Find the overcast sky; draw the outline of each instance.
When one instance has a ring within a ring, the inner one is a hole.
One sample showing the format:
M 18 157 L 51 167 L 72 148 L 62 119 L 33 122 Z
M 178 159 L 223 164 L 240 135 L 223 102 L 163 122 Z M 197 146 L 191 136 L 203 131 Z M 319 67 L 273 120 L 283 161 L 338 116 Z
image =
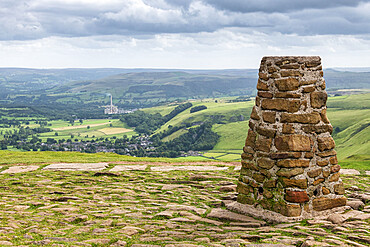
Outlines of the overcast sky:
M 263 55 L 321 55 L 324 67 L 370 67 L 370 1 L 350 0 L 26 0 L 0 0 L 0 67 L 64 68 L 69 67 L 170 68 L 214 69 L 231 68 L 257 68 Z

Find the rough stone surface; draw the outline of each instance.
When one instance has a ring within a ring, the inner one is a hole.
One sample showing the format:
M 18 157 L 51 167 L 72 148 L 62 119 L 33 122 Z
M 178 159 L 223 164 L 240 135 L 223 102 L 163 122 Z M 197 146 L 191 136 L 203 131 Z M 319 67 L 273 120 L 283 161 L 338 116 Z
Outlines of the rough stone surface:
M 314 199 L 312 204 L 314 210 L 320 211 L 329 209 L 346 205 L 346 198 L 344 197 L 335 198 L 321 197 L 322 198 L 318 198 Z
M 299 79 L 293 78 L 283 78 L 285 79 L 281 79 L 275 80 L 275 84 L 277 88 L 281 91 L 288 91 L 297 90 L 299 88 L 300 84 L 298 80 Z
M 360 175 L 360 172 L 358 170 L 352 169 L 342 169 L 340 170 L 341 174 L 346 175 Z M 370 171 L 369 174 L 366 175 L 370 175 Z
M 306 191 L 295 191 L 287 190 L 285 196 L 285 200 L 289 202 L 298 203 L 302 203 L 310 201 Z
M 322 172 L 322 168 L 315 168 L 317 169 L 309 170 L 307 173 L 307 175 L 312 178 L 319 176 Z
M 335 145 L 334 141 L 332 137 L 319 137 L 318 140 L 318 147 L 320 151 L 329 150 L 333 149 L 335 146 Z
M 275 161 L 267 158 L 261 158 L 257 160 L 257 164 L 259 168 L 260 167 L 264 169 L 270 169 L 275 165 Z
M 307 179 L 291 179 L 283 178 L 282 180 L 284 187 L 294 187 L 303 189 L 307 189 Z
M 1 173 L 5 174 L 6 173 L 22 173 L 27 172 L 34 171 L 40 168 L 38 167 L 40 166 L 36 166 L 30 165 L 28 166 L 14 166 L 10 167 L 7 169 L 1 172 Z
M 221 209 L 212 209 L 210 213 L 209 212 L 208 217 L 220 219 L 219 220 L 237 221 L 242 222 L 262 222 L 254 219 L 254 218 L 244 215 L 239 214 L 237 213 L 231 212 L 227 210 Z
M 60 163 L 56 164 L 51 164 L 43 168 L 43 170 L 57 170 L 74 171 L 72 170 L 79 171 L 93 171 L 106 169 L 108 167 L 108 163 Z
M 314 108 L 320 108 L 326 105 L 327 97 L 327 96 L 326 92 L 312 92 L 310 96 L 311 102 L 311 106 Z
M 301 167 L 308 167 L 310 161 L 308 160 L 303 160 L 289 159 L 285 159 L 277 162 L 277 166 L 280 167 L 288 168 Z
M 276 148 L 280 151 L 310 151 L 311 149 L 311 142 L 309 137 L 302 135 L 288 135 L 286 136 L 279 136 L 275 138 L 275 144 Z
M 316 124 L 320 122 L 321 118 L 319 113 L 315 112 L 311 113 L 301 114 L 296 114 L 282 113 L 281 118 L 281 122 L 292 123 L 314 124 Z
M 262 109 L 269 110 L 274 110 L 292 112 L 297 112 L 300 106 L 300 101 L 298 100 L 291 100 L 283 99 L 277 98 L 279 99 L 263 99 L 261 105 Z
M 359 200 L 354 200 L 356 201 L 347 201 L 347 205 L 351 207 L 352 209 L 357 210 L 361 210 L 363 209 L 365 205 L 364 202 L 363 202 Z
M 229 167 L 225 167 L 209 166 L 155 166 L 151 167 L 152 172 L 153 171 L 213 171 L 211 170 L 220 171 L 229 169 Z
M 285 177 L 289 178 L 300 174 L 303 174 L 304 170 L 301 168 L 288 169 L 286 168 L 282 168 L 276 173 L 278 176 Z
M 140 170 L 142 171 L 146 169 L 147 167 L 147 165 L 117 165 L 109 171 L 114 172 L 125 171 L 136 170 Z
M 345 188 L 340 178 L 340 167 L 337 160 L 334 141 L 331 135 L 333 128 L 326 114 L 326 104 L 327 98 L 320 57 L 264 57 L 261 62 L 257 87 L 258 91 L 255 104 L 250 117 L 248 134 L 242 156 L 242 167 L 239 180 L 237 202 L 254 205 L 292 217 L 309 217 L 326 210 L 334 210 L 345 205 L 344 201 Z

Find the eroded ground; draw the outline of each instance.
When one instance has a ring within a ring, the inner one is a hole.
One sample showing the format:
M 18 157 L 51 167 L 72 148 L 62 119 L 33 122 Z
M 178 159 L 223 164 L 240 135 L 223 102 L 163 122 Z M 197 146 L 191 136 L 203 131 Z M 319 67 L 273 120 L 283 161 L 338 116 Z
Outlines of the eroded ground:
M 86 171 L 44 170 L 42 164 L 35 167 L 13 167 L 10 173 L 0 173 L 0 215 L 1 219 L 0 232 L 0 246 L 12 245 L 17 246 L 135 246 L 157 245 L 162 246 L 247 246 L 251 244 L 261 244 L 255 246 L 269 246 L 275 244 L 297 246 L 370 246 L 370 176 L 362 175 L 346 175 L 342 177 L 346 187 L 346 195 L 350 197 L 352 207 L 360 210 L 352 210 L 343 217 L 335 217 L 329 221 L 307 220 L 301 222 L 274 225 L 249 217 L 226 213 L 224 204 L 236 199 L 235 186 L 239 171 L 232 165 L 217 164 L 212 167 L 187 170 L 184 166 L 179 170 L 171 168 L 168 164 L 161 169 L 159 164 L 152 165 L 128 164 L 118 166 L 103 164 L 100 170 Z M 0 171 L 8 171 L 9 166 L 3 166 Z

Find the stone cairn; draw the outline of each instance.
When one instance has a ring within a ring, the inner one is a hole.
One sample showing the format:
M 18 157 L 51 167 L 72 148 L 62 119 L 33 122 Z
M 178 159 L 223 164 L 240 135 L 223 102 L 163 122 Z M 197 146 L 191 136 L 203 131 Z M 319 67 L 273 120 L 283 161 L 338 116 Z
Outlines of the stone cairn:
M 237 188 L 238 194 L 237 202 L 245 204 L 249 204 L 279 213 L 289 217 L 309 217 L 318 212 L 346 205 L 343 183 L 340 178 L 340 167 L 337 160 L 334 141 L 331 135 L 333 129 L 326 115 L 326 106 L 327 96 L 320 57 L 316 56 L 308 57 L 290 57 L 264 57 L 261 62 L 257 87 L 258 91 L 255 104 L 250 117 L 248 134 L 242 156 L 242 166 Z

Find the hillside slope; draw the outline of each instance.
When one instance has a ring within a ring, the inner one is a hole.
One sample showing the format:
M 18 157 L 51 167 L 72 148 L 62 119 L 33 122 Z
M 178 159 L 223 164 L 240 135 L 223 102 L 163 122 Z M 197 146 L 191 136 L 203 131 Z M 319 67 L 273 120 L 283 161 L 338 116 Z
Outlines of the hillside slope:
M 167 130 L 169 126 L 177 127 L 189 123 L 196 125 L 211 119 L 214 119 L 213 131 L 220 135 L 220 139 L 214 148 L 204 155 L 207 157 L 212 157 L 222 160 L 238 160 L 244 144 L 248 128 L 248 121 L 254 101 L 229 103 L 224 100 L 218 99 L 216 104 L 215 100 L 199 101 L 192 102 L 194 106 L 201 105 L 207 106 L 207 109 L 194 113 L 190 113 L 190 109 L 185 110 L 158 129 L 156 133 Z M 336 97 L 329 97 L 327 114 L 334 128 L 333 137 L 336 142 L 336 149 L 338 153 L 338 159 L 344 162 L 352 159 L 360 160 L 368 164 L 370 163 L 370 94 L 353 95 Z M 159 113 L 163 115 L 175 106 L 164 107 L 160 107 L 148 108 L 143 111 L 150 113 Z M 187 128 L 182 129 L 163 139 L 167 141 L 177 137 L 185 132 Z

